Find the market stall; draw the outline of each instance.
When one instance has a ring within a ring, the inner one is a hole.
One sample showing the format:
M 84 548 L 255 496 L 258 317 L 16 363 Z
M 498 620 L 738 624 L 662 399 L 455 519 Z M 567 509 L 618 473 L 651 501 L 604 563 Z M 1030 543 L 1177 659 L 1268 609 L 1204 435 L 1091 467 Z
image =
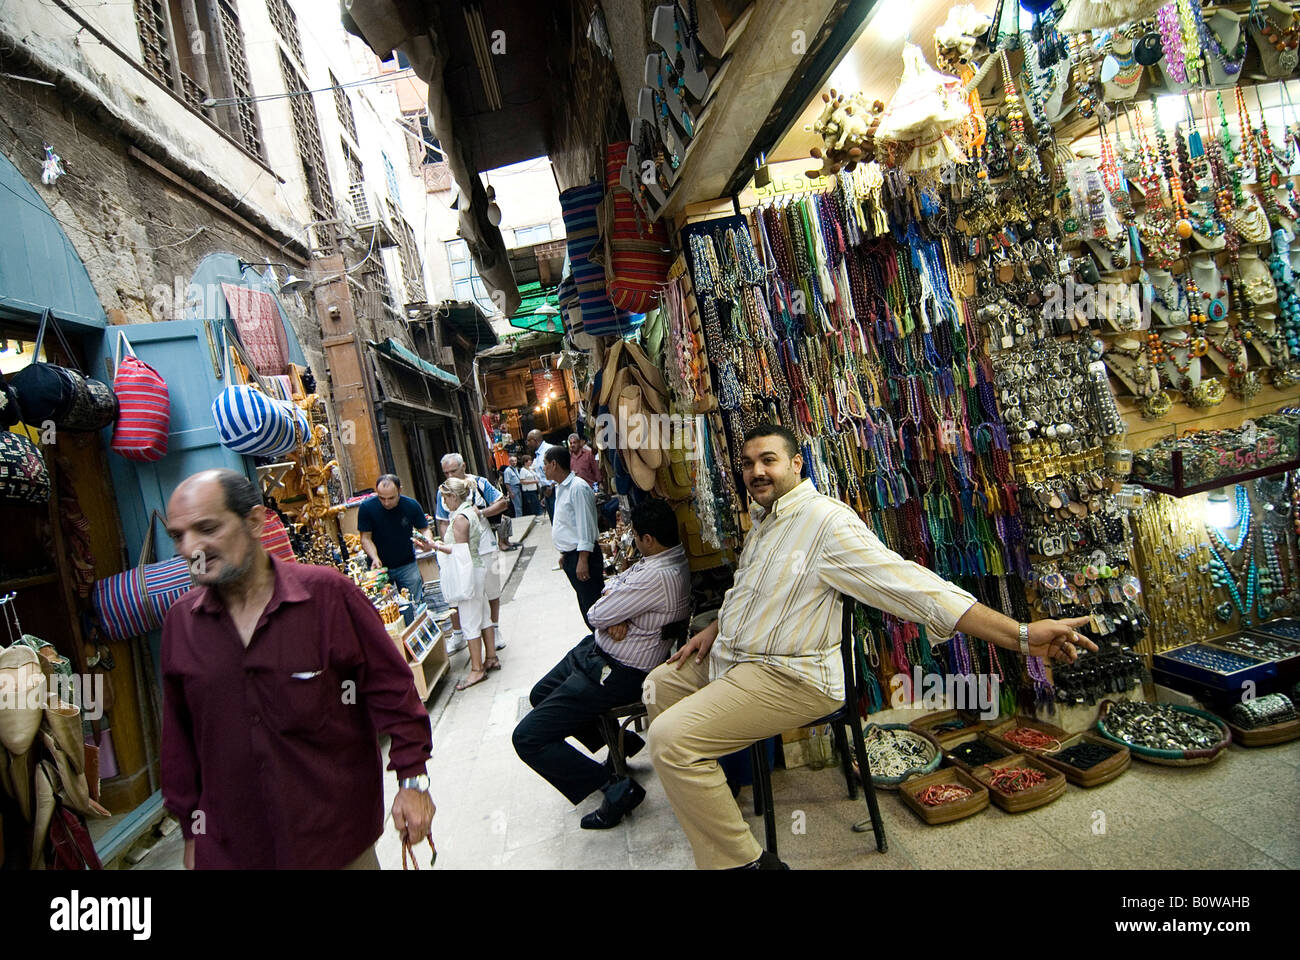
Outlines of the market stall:
M 1229 721 L 1264 731 L 1246 743 L 1300 734 L 1293 707 L 1296 627 L 1300 415 L 1300 242 L 1297 237 L 1300 113 L 1296 109 L 1294 7 L 1188 2 L 1131 10 L 1078 0 L 1053 7 L 923 5 L 915 14 L 935 36 L 930 51 L 868 27 L 835 73 L 877 85 L 819 91 L 795 127 L 755 151 L 755 178 L 737 194 L 710 202 L 679 196 L 678 171 L 717 117 L 715 55 L 701 46 L 686 6 L 664 5 L 647 40 L 646 104 L 605 178 L 604 203 L 634 202 L 647 222 L 667 222 L 659 297 L 638 332 L 615 327 L 599 335 L 585 388 L 589 407 L 615 424 L 603 439 L 617 492 L 630 499 L 657 494 L 675 503 L 696 574 L 726 566 L 751 522 L 737 457 L 742 434 L 761 419 L 786 425 L 798 435 L 807 474 L 819 490 L 846 501 L 890 548 L 935 570 L 1014 619 L 1086 616 L 1101 653 L 1057 670 L 960 635 L 932 648 L 923 628 L 874 611 L 858 611 L 856 634 L 865 713 L 921 701 L 923 679 L 982 698 L 1026 728 L 1001 752 L 1037 757 L 935 794 L 1057 797 L 1067 778 L 1109 775 L 1135 756 L 1217 757 Z M 587 280 L 577 311 L 602 327 L 637 271 L 621 267 L 616 229 L 602 274 Z M 1150 715 L 1098 711 L 1105 699 L 1161 703 Z M 1236 710 L 1245 683 L 1274 699 L 1255 709 Z M 663 445 L 638 434 L 634 423 L 666 423 Z M 1165 726 L 1168 742 L 1159 747 L 1137 731 Z M 1176 712 L 1209 710 L 1203 731 Z M 586 267 L 571 245 L 576 278 Z

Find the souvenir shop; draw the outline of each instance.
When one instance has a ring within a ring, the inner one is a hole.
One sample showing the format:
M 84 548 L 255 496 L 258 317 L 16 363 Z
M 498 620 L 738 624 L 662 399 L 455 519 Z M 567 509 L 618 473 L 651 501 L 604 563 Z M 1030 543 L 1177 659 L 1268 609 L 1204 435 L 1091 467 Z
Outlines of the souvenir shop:
M 160 712 L 160 627 L 168 606 L 191 586 L 187 559 L 175 556 L 160 520 L 168 498 L 180 480 L 204 468 L 231 467 L 259 483 L 270 510 L 262 541 L 281 560 L 346 563 L 335 520 L 342 495 L 325 411 L 280 299 L 282 287 L 267 265 L 216 252 L 194 265 L 182 313 L 151 323 L 123 323 L 105 314 L 81 260 L 38 194 L 8 163 L 0 163 L 0 177 L 15 199 L 5 209 L 19 226 L 24 245 L 5 247 L 0 304 L 0 525 L 6 531 L 0 565 L 0 696 L 7 698 L 0 712 L 0 863 L 7 870 L 113 862 L 162 816 L 158 759 Z M 379 584 L 369 584 L 377 607 L 392 620 L 394 597 Z M 22 255 L 42 258 L 23 266 Z
M 665 450 L 638 441 L 625 421 L 603 457 L 622 496 L 661 495 L 676 503 L 696 577 L 726 571 L 751 523 L 738 461 L 741 436 L 761 419 L 791 427 L 815 487 L 850 504 L 888 547 L 933 569 L 1017 621 L 1087 615 L 1100 652 L 1054 668 L 960 635 L 932 648 L 923 628 L 859 606 L 855 632 L 862 710 L 868 716 L 920 697 L 923 677 L 946 689 L 980 683 L 1000 712 L 992 722 L 954 708 L 867 738 L 875 772 L 928 824 L 961 818 L 992 802 L 1017 811 L 1120 776 L 1132 757 L 1175 766 L 1211 764 L 1231 741 L 1247 747 L 1299 739 L 1300 621 L 1300 195 L 1299 13 L 1294 4 L 1003 0 L 972 5 L 919 4 L 908 42 L 868 23 L 795 123 L 757 150 L 749 183 L 719 200 L 673 197 L 687 155 L 705 140 L 719 61 L 693 3 L 656 9 L 641 109 L 627 143 L 611 145 L 605 184 L 562 193 L 580 311 L 597 329 L 586 408 L 616 417 L 630 409 L 667 414 L 673 441 Z M 600 203 L 613 230 L 585 230 L 584 212 Z M 647 312 L 637 337 L 621 325 L 626 311 Z M 603 272 L 588 250 L 609 240 Z

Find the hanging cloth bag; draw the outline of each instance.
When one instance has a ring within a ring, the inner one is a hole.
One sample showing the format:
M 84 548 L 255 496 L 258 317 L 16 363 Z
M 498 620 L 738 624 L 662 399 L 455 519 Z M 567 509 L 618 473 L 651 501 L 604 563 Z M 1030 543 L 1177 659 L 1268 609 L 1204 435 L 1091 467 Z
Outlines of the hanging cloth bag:
M 619 173 L 626 165 L 630 142 L 611 143 L 607 148 L 605 208 L 600 230 L 606 249 L 607 296 L 615 308 L 633 313 L 645 313 L 656 305 L 673 259 L 664 220 L 648 221 L 640 212 L 632 195 L 622 184 Z
M 0 501 L 10 501 L 31 504 L 44 504 L 49 501 L 51 490 L 48 468 L 38 447 L 29 437 L 23 434 L 0 429 Z
M 167 611 L 175 601 L 192 587 L 187 558 L 176 556 L 160 562 L 148 562 L 154 555 L 154 522 L 161 518 L 156 510 L 151 513 L 148 529 L 136 568 L 97 581 L 92 596 L 92 604 L 107 637 L 113 641 L 124 641 L 160 628 Z
M 111 388 L 100 381 L 86 378 L 81 372 L 51 363 L 38 361 L 30 364 L 15 375 L 11 383 L 25 422 L 38 427 L 49 421 L 58 428 L 74 432 L 93 432 L 112 424 L 118 416 L 118 400 Z M 75 363 L 75 354 L 50 310 L 46 308 L 42 314 L 32 356 L 39 356 L 47 327 L 52 327 L 66 355 Z
M 113 451 L 128 459 L 143 462 L 153 462 L 161 459 L 167 454 L 170 419 L 170 405 L 168 388 L 163 378 L 153 367 L 137 358 L 124 330 L 119 330 L 115 354 L 115 374 L 113 388 L 120 403 L 120 414 L 114 430 L 111 446 Z
M 305 413 L 293 403 L 276 399 L 250 385 L 236 384 L 230 381 L 230 345 L 223 330 L 226 380 L 228 384 L 212 403 L 212 412 L 221 443 L 238 454 L 259 456 L 278 456 L 289 453 L 309 436 L 309 426 Z M 256 369 L 249 363 L 249 370 Z

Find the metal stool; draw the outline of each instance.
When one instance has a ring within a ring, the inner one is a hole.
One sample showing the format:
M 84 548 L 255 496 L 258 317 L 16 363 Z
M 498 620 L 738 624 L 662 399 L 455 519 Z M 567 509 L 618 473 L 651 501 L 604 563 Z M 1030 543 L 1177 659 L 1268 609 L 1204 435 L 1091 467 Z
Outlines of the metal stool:
M 887 842 L 865 748 L 861 719 L 857 707 L 858 699 L 854 655 L 852 624 L 853 598 L 844 597 L 841 646 L 845 683 L 845 705 L 831 714 L 805 726 L 832 725 L 850 798 L 856 799 L 856 786 L 851 770 L 845 725 L 851 729 L 858 762 L 859 776 L 870 818 L 853 825 L 854 832 L 865 832 L 869 823 L 874 833 L 878 852 L 887 852 Z M 773 856 L 777 855 L 776 821 L 773 807 L 770 766 L 764 740 L 751 746 L 751 757 L 754 773 L 754 791 L 755 813 L 764 816 L 766 848 Z

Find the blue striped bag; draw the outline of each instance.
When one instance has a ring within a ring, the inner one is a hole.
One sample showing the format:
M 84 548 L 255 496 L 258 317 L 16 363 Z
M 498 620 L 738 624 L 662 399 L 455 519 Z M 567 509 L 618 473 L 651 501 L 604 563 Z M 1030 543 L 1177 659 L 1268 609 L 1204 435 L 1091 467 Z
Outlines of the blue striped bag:
M 296 404 L 269 396 L 252 386 L 230 383 L 229 345 L 225 347 L 226 378 L 229 385 L 213 400 L 212 411 L 221 443 L 237 453 L 258 456 L 279 456 L 290 452 L 309 437 L 310 426 L 305 413 Z

